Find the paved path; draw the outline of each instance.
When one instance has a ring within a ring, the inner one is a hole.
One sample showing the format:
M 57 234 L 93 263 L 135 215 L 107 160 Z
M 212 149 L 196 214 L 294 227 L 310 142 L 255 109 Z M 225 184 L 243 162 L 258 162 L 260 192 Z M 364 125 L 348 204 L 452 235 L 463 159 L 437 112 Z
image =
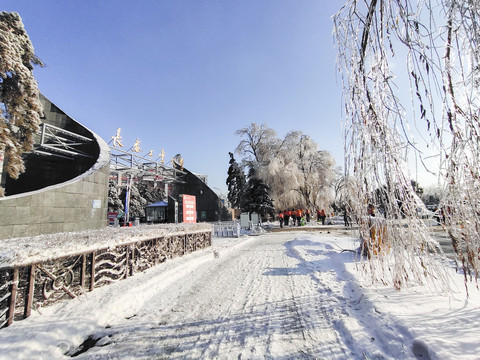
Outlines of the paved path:
M 107 347 L 89 350 L 89 356 L 94 357 L 95 353 L 104 354 L 107 349 L 114 353 L 135 352 L 137 358 L 148 357 L 153 353 L 173 359 L 197 358 L 220 359 L 247 359 L 268 357 L 277 359 L 312 358 L 317 354 L 329 353 L 332 358 L 345 358 L 345 348 L 332 325 L 332 314 L 324 309 L 332 307 L 331 290 L 324 287 L 312 273 L 298 267 L 299 261 L 284 244 L 293 238 L 291 234 L 280 234 L 263 241 L 258 236 L 237 249 L 220 254 L 216 261 L 206 263 L 185 276 L 189 279 L 180 278 L 156 298 L 148 302 L 125 322 L 109 329 L 113 334 Z M 138 349 L 139 338 L 146 345 Z M 134 330 L 137 321 L 139 331 Z
M 237 239 L 215 238 L 213 247 L 174 259 L 110 286 L 105 286 L 76 299 L 42 309 L 43 316 L 33 316 L 5 330 L 0 335 L 0 359 L 29 359 L 36 358 L 65 359 L 71 356 L 77 359 L 274 359 L 410 359 L 411 336 L 386 313 L 379 312 L 364 294 L 361 287 L 345 265 L 354 262 L 355 253 L 342 251 L 337 242 L 353 250 L 358 244 L 350 237 L 340 237 L 346 230 L 329 228 L 328 230 L 277 232 Z

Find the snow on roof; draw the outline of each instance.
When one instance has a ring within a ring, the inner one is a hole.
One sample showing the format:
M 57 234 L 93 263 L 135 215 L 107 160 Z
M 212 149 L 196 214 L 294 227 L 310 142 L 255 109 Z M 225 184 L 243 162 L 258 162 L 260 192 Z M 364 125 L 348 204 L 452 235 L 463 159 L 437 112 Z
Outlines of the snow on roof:
M 211 232 L 213 228 L 210 224 L 206 223 L 190 224 L 180 223 L 182 224 L 169 224 L 143 225 L 131 227 L 107 227 L 103 229 L 78 232 L 59 233 L 19 238 L 15 238 L 0 240 L 0 268 L 5 267 L 19 266 L 53 259 L 85 252 L 88 252 L 104 248 L 113 247 L 138 241 L 161 237 L 183 235 L 188 233 Z
M 158 201 L 160 202 L 156 202 L 148 205 L 145 207 L 164 207 L 168 206 L 168 203 L 164 201 Z

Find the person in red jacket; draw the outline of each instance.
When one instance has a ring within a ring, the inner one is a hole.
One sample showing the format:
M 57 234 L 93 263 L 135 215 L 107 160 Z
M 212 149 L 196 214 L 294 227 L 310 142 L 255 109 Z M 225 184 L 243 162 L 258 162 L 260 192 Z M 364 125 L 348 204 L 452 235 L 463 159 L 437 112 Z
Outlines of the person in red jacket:
M 282 212 L 283 211 L 279 211 L 278 218 L 279 218 L 280 228 L 283 228 L 284 220 L 284 216 Z
M 301 222 L 302 217 L 303 213 L 302 215 L 302 211 L 301 209 L 297 209 L 296 213 L 297 219 L 297 225 L 300 226 L 301 226 L 301 224 L 302 220 Z
M 287 226 L 289 225 L 289 211 L 285 210 L 283 211 L 284 219 L 284 225 Z
M 322 225 L 325 225 L 326 215 L 326 214 L 324 209 L 323 208 L 320 212 L 320 218 L 322 222 Z

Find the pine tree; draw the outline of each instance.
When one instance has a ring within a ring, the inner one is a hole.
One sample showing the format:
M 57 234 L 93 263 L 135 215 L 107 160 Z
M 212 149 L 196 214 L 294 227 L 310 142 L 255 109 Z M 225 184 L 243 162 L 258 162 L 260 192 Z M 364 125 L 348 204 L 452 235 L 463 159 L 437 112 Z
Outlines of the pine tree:
M 147 181 L 137 181 L 136 185 L 138 189 L 141 196 L 145 199 L 147 204 L 150 204 L 155 203 L 161 201 L 165 198 L 163 187 L 158 184 L 155 188 L 154 186 Z
M 145 216 L 145 206 L 147 205 L 147 201 L 141 196 L 136 184 L 132 184 L 130 188 L 130 202 L 128 211 L 130 219 L 134 217 L 141 217 Z M 126 189 L 123 189 L 120 197 L 125 204 Z
M 244 210 L 250 212 L 257 212 L 263 218 L 265 218 L 267 214 L 273 216 L 274 216 L 274 207 L 273 202 L 269 194 L 269 189 L 265 183 L 261 179 L 256 176 L 256 172 L 253 167 L 249 171 L 249 177 L 245 197 L 245 203 Z
M 34 143 L 34 135 L 38 130 L 43 109 L 39 99 L 39 90 L 33 75 L 33 65 L 43 65 L 41 61 L 35 56 L 33 47 L 23 25 L 22 20 L 18 13 L 0 12 L 0 157 L 5 157 L 4 169 L 10 177 L 16 179 L 25 169 L 22 154 L 31 150 Z M 4 189 L 0 188 L 0 196 L 4 196 Z
M 233 208 L 241 209 L 244 210 L 245 195 L 246 187 L 246 182 L 245 175 L 243 171 L 236 161 L 234 157 L 233 153 L 229 152 L 230 160 L 229 162 L 230 164 L 228 171 L 228 176 L 226 182 L 228 189 L 228 200 Z
M 110 179 L 109 183 L 108 200 L 108 206 L 109 210 L 117 212 L 117 211 L 122 210 L 123 210 L 124 206 L 118 194 L 116 183 Z

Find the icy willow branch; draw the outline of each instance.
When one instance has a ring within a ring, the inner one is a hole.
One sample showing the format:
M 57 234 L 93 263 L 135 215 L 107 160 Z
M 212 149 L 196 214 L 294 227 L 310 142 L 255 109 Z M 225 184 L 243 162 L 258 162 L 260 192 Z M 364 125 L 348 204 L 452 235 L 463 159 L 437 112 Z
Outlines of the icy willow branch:
M 401 286 L 403 281 L 430 275 L 439 278 L 439 269 L 429 255 L 435 251 L 435 244 L 422 221 L 416 217 L 416 207 L 421 206 L 409 182 L 409 177 L 402 164 L 406 152 L 415 148 L 405 130 L 418 121 L 425 123 L 432 140 L 425 145 L 439 149 L 440 156 L 438 176 L 440 184 L 445 184 L 445 192 L 440 205 L 445 215 L 445 227 L 450 236 L 465 276 L 478 277 L 480 262 L 480 129 L 479 121 L 480 97 L 480 69 L 479 32 L 480 2 L 468 0 L 454 0 L 433 2 L 429 0 L 411 1 L 388 0 L 367 2 L 362 12 L 357 1 L 353 0 L 346 4 L 334 19 L 340 69 L 344 86 L 346 118 L 345 127 L 346 171 L 352 170 L 356 178 L 356 188 L 352 193 L 354 210 L 360 218 L 365 218 L 366 201 L 374 202 L 385 211 L 385 226 L 380 228 L 365 221 L 361 228 L 371 260 L 368 264 L 375 280 L 380 272 L 382 282 L 390 271 L 396 286 Z M 411 113 L 402 113 L 401 95 L 394 94 L 392 64 L 398 69 L 395 55 L 402 46 L 406 49 L 407 72 L 405 78 L 410 78 Z M 383 244 L 383 252 L 378 249 L 378 236 L 372 234 L 372 228 L 376 234 L 380 232 Z M 403 135 L 396 131 L 398 124 L 402 125 Z M 417 115 L 414 109 L 418 104 L 421 112 Z M 387 57 L 387 45 L 391 51 L 391 57 Z M 403 223 L 396 218 L 406 217 Z M 436 25 L 441 21 L 445 21 L 443 26 Z
M 398 1 L 381 1 L 373 0 L 367 3 L 364 17 L 355 0 L 335 17 L 336 33 L 339 52 L 338 56 L 344 83 L 345 105 L 347 122 L 345 143 L 348 150 L 347 157 L 354 160 L 352 169 L 356 179 L 356 189 L 352 191 L 353 201 L 350 201 L 359 223 L 365 251 L 370 257 L 370 261 L 365 264 L 370 270 L 374 281 L 392 282 L 398 289 L 410 281 L 419 281 L 436 273 L 440 269 L 433 256 L 436 244 L 431 238 L 425 225 L 417 215 L 417 209 L 421 204 L 412 187 L 402 152 L 408 146 L 413 147 L 406 132 L 404 124 L 408 124 L 399 99 L 395 96 L 392 86 L 393 74 L 389 65 L 392 59 L 387 58 L 385 42 L 391 49 L 399 43 L 410 42 L 411 48 L 416 47 L 409 33 L 411 21 L 408 2 L 404 5 Z M 390 39 L 390 31 L 403 25 L 406 38 L 394 43 Z M 383 214 L 384 220 L 369 221 L 367 210 L 369 203 L 377 208 L 377 217 Z M 403 128 L 403 137 L 397 130 L 398 123 Z
M 480 97 L 478 80 L 480 73 L 478 42 L 480 35 L 478 20 L 480 11 L 480 6 L 478 2 L 452 1 L 448 3 L 446 33 L 444 77 L 446 96 L 444 104 L 445 112 L 444 117 L 452 136 L 450 151 L 446 155 L 446 169 L 445 176 L 447 183 L 447 192 L 442 201 L 446 219 L 445 224 L 446 229 L 452 241 L 452 245 L 464 274 L 466 283 L 469 278 L 478 278 L 480 267 L 480 174 L 479 168 L 480 158 L 480 141 L 478 117 L 478 112 L 480 108 Z
M 365 73 L 364 69 L 365 55 L 367 48 L 369 37 L 371 27 L 374 14 L 376 10 L 376 8 L 377 0 L 373 0 L 370 4 L 367 16 L 363 30 L 362 34 L 362 38 L 360 52 L 361 56 L 360 57 L 360 72 L 364 74 Z
M 450 67 L 451 59 L 452 35 L 453 30 L 452 27 L 452 20 L 449 15 L 449 19 L 447 23 L 447 36 L 445 56 L 446 62 L 445 72 L 447 79 L 447 85 L 448 93 L 452 101 L 455 101 L 455 97 L 453 84 L 451 71 Z M 452 133 L 455 132 L 453 125 L 454 121 L 453 117 L 454 115 L 449 110 L 447 114 L 448 116 L 448 122 Z M 457 105 L 453 107 L 457 110 Z

